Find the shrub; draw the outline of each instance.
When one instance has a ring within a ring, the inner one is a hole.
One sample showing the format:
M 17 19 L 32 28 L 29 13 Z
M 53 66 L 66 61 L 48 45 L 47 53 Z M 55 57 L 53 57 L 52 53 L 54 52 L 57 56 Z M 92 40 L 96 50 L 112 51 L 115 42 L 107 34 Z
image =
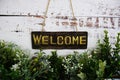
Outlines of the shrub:
M 0 80 L 104 80 L 104 78 L 109 78 L 120 77 L 120 33 L 118 33 L 116 42 L 114 47 L 112 47 L 109 41 L 108 32 L 106 31 L 104 31 L 105 35 L 103 36 L 105 36 L 102 42 L 99 39 L 97 48 L 96 48 L 90 52 L 91 51 L 87 51 L 81 54 L 77 52 L 75 52 L 72 54 L 65 56 L 58 56 L 56 51 L 52 51 L 51 54 L 52 55 L 46 55 L 41 49 L 40 52 L 35 53 L 33 57 L 30 58 L 28 55 L 25 54 L 29 54 L 28 53 L 22 50 L 16 45 L 12 43 L 3 41 L 0 41 Z
M 114 76 L 112 75 L 118 74 L 116 75 L 120 75 L 118 72 L 120 68 L 119 65 L 120 67 L 120 53 L 119 55 L 120 51 L 120 33 L 118 33 L 117 40 L 115 44 L 115 48 L 112 48 L 110 43 L 109 40 L 108 33 L 109 32 L 105 31 L 104 30 L 105 36 L 102 43 L 99 41 L 98 42 L 98 46 L 93 52 L 93 54 L 95 58 L 96 59 L 104 61 L 102 62 L 106 61 L 106 64 L 104 73 L 103 77 L 107 78 L 112 77 Z
M 71 54 L 66 56 L 66 57 L 63 58 L 63 64 L 65 71 L 65 76 L 66 74 L 65 78 L 66 76 L 65 80 L 80 80 L 80 79 L 77 74 L 80 73 L 80 67 L 79 63 L 80 55 L 78 52 L 73 52 L 75 53 L 71 55 Z
M 34 56 L 30 59 L 30 68 L 29 66 L 31 74 L 31 77 L 32 75 L 33 79 L 38 80 L 46 80 L 51 76 L 47 75 L 49 74 L 51 70 L 50 63 L 48 60 L 49 56 L 47 55 L 45 55 L 45 54 L 41 49 L 40 52 L 34 54 L 36 55 Z
M 52 69 L 51 74 L 50 74 L 52 78 L 51 80 L 65 80 L 65 70 L 63 64 L 62 66 L 63 62 L 63 57 L 57 55 L 56 51 L 53 51 L 51 56 L 50 56 L 48 60 L 50 63 L 50 65 Z M 49 74 L 48 73 L 48 75 L 49 75 Z
M 6 80 L 7 78 L 11 79 L 11 77 L 9 73 L 11 72 L 11 69 L 12 65 L 13 65 L 19 62 L 18 56 L 23 54 L 23 51 L 16 45 L 12 43 L 3 41 L 0 41 L 0 78 Z

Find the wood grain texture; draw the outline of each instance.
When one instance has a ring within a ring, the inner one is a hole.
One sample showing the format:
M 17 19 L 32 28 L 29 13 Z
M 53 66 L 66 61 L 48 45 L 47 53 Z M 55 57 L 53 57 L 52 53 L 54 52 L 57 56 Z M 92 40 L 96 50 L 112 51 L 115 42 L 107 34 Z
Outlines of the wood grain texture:
M 42 23 L 44 18 L 46 18 L 46 23 L 45 30 L 48 31 L 52 32 L 57 31 L 75 31 L 75 26 L 77 26 L 79 31 L 87 31 L 88 33 L 88 49 L 91 49 L 95 47 L 98 39 L 102 39 L 104 34 L 103 33 L 104 30 L 108 30 L 109 31 L 109 35 L 111 40 L 111 44 L 114 44 L 115 38 L 115 37 L 120 30 L 120 1 L 118 0 L 72 0 L 73 4 L 73 7 L 76 19 L 73 19 L 71 12 L 69 0 L 51 0 L 50 5 L 47 16 L 43 16 L 45 11 L 46 5 L 48 0 L 0 0 L 0 39 L 13 42 L 19 45 L 23 48 L 31 50 L 31 51 L 35 52 L 37 50 L 33 50 L 31 46 L 31 39 L 30 35 L 32 31 L 41 31 L 43 23 L 42 25 Z M 67 53 L 65 55 L 72 52 L 74 50 L 58 50 L 58 52 L 61 56 L 63 53 Z M 49 54 L 51 50 L 44 50 Z M 82 50 L 76 50 L 79 51 L 84 51 Z

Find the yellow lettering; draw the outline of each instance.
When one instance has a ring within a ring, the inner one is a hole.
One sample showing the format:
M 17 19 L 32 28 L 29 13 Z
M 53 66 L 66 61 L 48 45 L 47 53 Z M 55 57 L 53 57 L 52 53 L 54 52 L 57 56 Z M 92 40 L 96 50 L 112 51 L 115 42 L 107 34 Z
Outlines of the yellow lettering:
M 66 45 L 70 45 L 71 43 L 71 37 L 70 36 L 66 36 L 65 39 L 65 43 Z
M 36 37 L 33 33 L 33 40 L 36 45 L 39 44 L 40 44 L 40 42 L 42 35 L 38 36 L 37 34 Z
M 80 36 L 80 44 L 84 44 L 82 45 L 86 44 L 86 36 Z
M 50 36 L 50 44 L 54 45 L 57 44 L 53 42 L 53 38 L 54 37 Z
M 48 36 L 43 36 L 42 39 L 42 44 L 47 45 L 48 43 Z
M 57 44 L 59 45 L 63 45 L 63 36 L 58 36 L 57 39 Z
M 75 43 L 78 45 L 79 40 L 77 35 L 76 39 L 73 35 L 72 40 L 72 44 L 76 44 Z

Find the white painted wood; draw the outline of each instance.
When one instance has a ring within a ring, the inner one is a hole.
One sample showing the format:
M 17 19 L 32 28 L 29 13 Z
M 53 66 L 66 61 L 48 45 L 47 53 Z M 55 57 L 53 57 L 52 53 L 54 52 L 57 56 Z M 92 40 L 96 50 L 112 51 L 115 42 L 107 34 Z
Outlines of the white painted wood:
M 120 8 L 120 1 L 118 0 L 75 0 L 71 1 L 73 2 L 73 8 L 76 16 L 84 16 L 82 15 L 88 16 L 93 15 L 93 16 L 97 15 L 97 16 L 101 15 L 106 16 L 104 15 L 109 16 L 110 15 L 116 16 L 120 16 L 119 10 Z M 0 0 L 0 14 L 28 14 L 28 13 L 32 14 L 36 15 L 34 14 L 39 14 L 44 15 L 42 14 L 46 11 L 45 10 L 47 3 L 48 0 Z M 60 15 L 67 15 L 71 16 L 71 13 L 70 4 L 69 0 L 51 0 L 50 4 L 49 11 L 48 15 L 50 16 L 51 13 L 54 13 L 55 16 L 59 14 Z
M 0 0 L 0 15 L 5 15 L 3 16 L 0 16 L 0 39 L 13 42 L 21 46 L 22 48 L 31 50 L 33 52 L 38 51 L 36 50 L 32 50 L 31 46 L 31 32 L 34 31 L 41 31 L 42 25 L 41 27 L 41 23 L 42 23 L 46 6 L 48 0 Z M 111 44 L 114 44 L 114 41 L 116 36 L 119 31 L 120 33 L 120 1 L 118 0 L 72 0 L 75 14 L 77 20 L 76 23 L 77 28 L 78 26 L 79 31 L 87 31 L 88 33 L 88 48 L 85 50 L 88 50 L 94 48 L 96 45 L 97 40 L 100 39 L 102 40 L 104 34 L 103 33 L 103 32 L 105 29 L 109 31 L 109 35 L 111 40 Z M 71 11 L 70 4 L 69 0 L 51 0 L 50 5 L 47 16 L 45 30 L 48 31 L 75 31 L 75 27 L 71 26 L 72 24 L 70 23 L 74 21 L 70 19 L 73 17 L 72 16 Z M 65 55 L 69 54 L 73 52 L 73 50 L 58 50 L 59 55 Z M 43 50 L 49 54 L 51 50 Z M 93 25 L 91 26 L 86 24 L 90 22 Z M 98 17 L 98 26 L 97 28 L 96 23 Z M 76 50 L 80 52 L 85 51 L 83 50 Z M 83 23 L 83 26 L 80 25 Z M 6 15 L 10 15 L 9 16 L 5 16 Z M 15 15 L 17 16 L 12 16 Z M 88 19 L 91 18 L 90 20 Z

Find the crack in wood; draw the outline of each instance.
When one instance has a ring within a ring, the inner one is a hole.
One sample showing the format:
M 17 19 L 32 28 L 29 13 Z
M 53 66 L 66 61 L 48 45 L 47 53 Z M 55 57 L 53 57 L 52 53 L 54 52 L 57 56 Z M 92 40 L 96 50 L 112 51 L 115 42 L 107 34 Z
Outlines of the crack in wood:
M 31 17 L 42 18 L 42 19 L 49 18 L 47 16 L 37 15 L 10 15 L 4 14 L 0 14 L 0 17 Z
M 25 31 L 15 30 L 10 32 L 14 32 L 19 33 L 21 32 L 23 32 Z

